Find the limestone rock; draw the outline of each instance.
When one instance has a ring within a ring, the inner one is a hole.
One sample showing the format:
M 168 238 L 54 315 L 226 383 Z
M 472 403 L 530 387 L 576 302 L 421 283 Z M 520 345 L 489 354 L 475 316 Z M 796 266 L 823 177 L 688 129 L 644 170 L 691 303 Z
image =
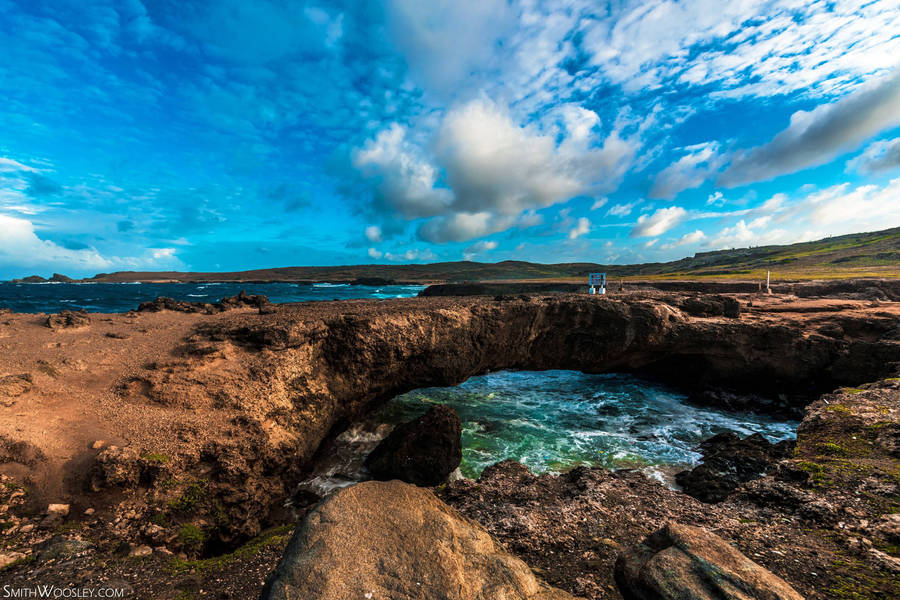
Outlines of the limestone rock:
M 0 553 L 0 569 L 2 569 L 13 563 L 26 557 L 26 555 L 22 553 L 13 551 L 13 552 L 4 553 Z
M 461 422 L 454 409 L 444 405 L 436 405 L 420 418 L 398 426 L 372 452 L 366 459 L 366 466 L 374 477 L 381 480 L 396 479 L 422 486 L 434 486 L 444 482 L 461 463 Z
M 83 310 L 79 311 L 62 310 L 59 314 L 50 315 L 47 320 L 46 325 L 52 329 L 56 330 L 63 329 L 74 329 L 86 327 L 90 325 L 91 319 L 87 312 Z
M 429 491 L 397 481 L 384 482 L 370 481 L 343 489 L 316 507 L 295 532 L 278 566 L 270 576 L 261 596 L 262 600 L 344 600 L 348 598 L 401 598 L 413 600 L 573 600 L 572 596 L 537 579 L 525 563 L 503 551 L 483 528 L 463 517 L 440 501 Z
M 704 529 L 670 522 L 660 530 L 652 534 L 636 547 L 621 554 L 616 564 L 616 582 L 624 598 L 631 600 L 803 600 L 802 596 L 783 580 L 749 559 L 718 536 Z

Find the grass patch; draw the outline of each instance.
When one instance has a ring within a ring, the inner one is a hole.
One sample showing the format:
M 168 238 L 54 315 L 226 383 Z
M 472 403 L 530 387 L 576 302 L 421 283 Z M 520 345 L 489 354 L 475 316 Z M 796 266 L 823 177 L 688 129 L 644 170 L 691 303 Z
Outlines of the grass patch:
M 191 571 L 198 573 L 205 573 L 220 570 L 237 560 L 250 557 L 269 546 L 286 543 L 294 527 L 291 523 L 267 530 L 251 540 L 231 553 L 209 558 L 192 560 L 186 560 L 175 557 L 170 560 L 167 569 L 172 575 L 176 575 Z
M 141 458 L 146 461 L 152 463 L 159 464 L 163 464 L 168 463 L 171 459 L 168 455 L 160 453 L 149 453 L 142 456 Z
M 848 449 L 841 445 L 833 442 L 827 442 L 817 447 L 822 454 L 830 456 L 840 456 L 842 457 L 850 455 Z
M 826 410 L 833 413 L 846 414 L 851 414 L 852 412 L 850 408 L 842 404 L 831 404 L 826 406 Z
M 185 524 L 179 529 L 178 540 L 184 546 L 185 550 L 193 553 L 197 553 L 201 551 L 207 539 L 207 534 L 200 528 L 192 524 Z
M 189 512 L 198 506 L 204 500 L 206 491 L 206 481 L 198 480 L 187 485 L 187 486 L 179 497 L 170 501 L 168 505 L 172 510 L 184 513 Z

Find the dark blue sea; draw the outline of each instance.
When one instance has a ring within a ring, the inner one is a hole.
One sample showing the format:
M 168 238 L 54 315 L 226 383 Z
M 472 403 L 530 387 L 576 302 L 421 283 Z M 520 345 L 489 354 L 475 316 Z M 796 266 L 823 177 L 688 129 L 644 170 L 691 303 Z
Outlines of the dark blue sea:
M 184 301 L 205 302 L 217 302 L 224 297 L 233 296 L 243 290 L 250 294 L 263 294 L 276 303 L 376 298 L 380 299 L 410 297 L 416 296 L 425 286 L 405 285 L 375 286 L 321 283 L 311 284 L 277 283 L 52 283 L 27 284 L 0 283 L 0 308 L 7 307 L 16 312 L 31 313 L 55 313 L 64 309 L 106 313 L 125 312 L 137 308 L 140 303 L 162 296 Z

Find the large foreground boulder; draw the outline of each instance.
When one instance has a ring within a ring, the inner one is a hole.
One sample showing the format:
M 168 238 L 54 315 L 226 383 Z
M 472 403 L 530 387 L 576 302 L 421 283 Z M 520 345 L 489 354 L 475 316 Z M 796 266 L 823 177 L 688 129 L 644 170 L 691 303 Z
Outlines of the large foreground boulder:
M 464 517 L 440 501 L 429 491 L 397 481 L 384 482 L 370 481 L 345 488 L 316 507 L 296 530 L 277 567 L 268 580 L 261 596 L 262 600 L 338 600 L 357 599 L 466 600 L 573 600 L 572 596 L 537 579 L 525 563 L 503 551 L 482 527 Z
M 88 313 L 84 310 L 75 311 L 67 310 L 63 310 L 56 314 L 51 314 L 47 319 L 46 323 L 47 327 L 55 330 L 68 329 L 76 329 L 90 326 L 91 319 Z
M 435 405 L 423 416 L 413 421 L 399 425 L 367 457 L 365 465 L 375 479 L 384 480 L 396 479 L 422 486 L 434 486 L 443 483 L 461 462 L 461 421 L 454 409 L 445 405 Z
M 718 536 L 702 528 L 669 523 L 665 527 L 647 537 L 642 543 L 620 555 L 615 568 L 616 582 L 625 600 L 803 600 L 802 596 L 782 579 L 755 563 Z
M 703 463 L 693 469 L 677 473 L 675 477 L 676 481 L 686 493 L 704 502 L 713 503 L 722 501 L 741 484 L 762 477 L 775 467 L 777 461 L 789 457 L 795 444 L 791 441 L 784 441 L 773 444 L 760 434 L 754 434 L 743 439 L 733 432 L 725 432 L 712 437 L 700 444 L 700 449 L 703 454 Z

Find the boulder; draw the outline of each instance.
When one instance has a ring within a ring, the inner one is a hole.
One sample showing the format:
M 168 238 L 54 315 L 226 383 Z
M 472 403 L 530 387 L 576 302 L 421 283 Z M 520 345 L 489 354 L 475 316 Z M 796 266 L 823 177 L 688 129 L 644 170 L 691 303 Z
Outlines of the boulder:
M 482 527 L 462 516 L 439 500 L 429 491 L 397 481 L 369 481 L 343 489 L 317 506 L 297 528 L 278 565 L 267 581 L 261 596 L 263 600 L 328 600 L 401 598 L 411 600 L 573 600 L 572 596 L 537 579 L 525 563 L 502 550 Z
M 434 486 L 443 483 L 461 462 L 461 422 L 455 410 L 445 405 L 435 405 L 423 416 L 413 421 L 399 425 L 372 452 L 366 459 L 365 465 L 375 479 L 384 480 L 396 479 L 422 486 Z
M 64 310 L 57 314 L 50 315 L 47 320 L 46 325 L 52 329 L 69 329 L 86 327 L 90 325 L 91 321 L 90 317 L 87 312 L 83 310 L 77 311 Z
M 697 295 L 685 298 L 678 304 L 679 308 L 690 315 L 700 317 L 709 317 L 722 316 L 730 318 L 739 318 L 741 310 L 739 301 L 732 297 L 717 295 Z
M 29 373 L 0 376 L 0 404 L 10 405 L 12 400 L 26 393 L 32 389 L 33 385 L 33 379 Z
M 677 483 L 683 488 L 684 492 L 704 502 L 713 503 L 722 501 L 741 484 L 761 477 L 774 467 L 778 460 L 788 457 L 793 448 L 793 442 L 781 442 L 773 444 L 760 434 L 754 434 L 743 439 L 731 432 L 725 432 L 712 437 L 700 444 L 700 448 L 703 454 L 703 463 L 693 469 L 677 473 L 675 477 Z
M 802 596 L 782 579 L 755 563 L 718 536 L 704 529 L 670 522 L 660 530 L 650 535 L 639 545 L 622 553 L 616 562 L 615 573 L 616 582 L 625 600 L 803 600 Z

